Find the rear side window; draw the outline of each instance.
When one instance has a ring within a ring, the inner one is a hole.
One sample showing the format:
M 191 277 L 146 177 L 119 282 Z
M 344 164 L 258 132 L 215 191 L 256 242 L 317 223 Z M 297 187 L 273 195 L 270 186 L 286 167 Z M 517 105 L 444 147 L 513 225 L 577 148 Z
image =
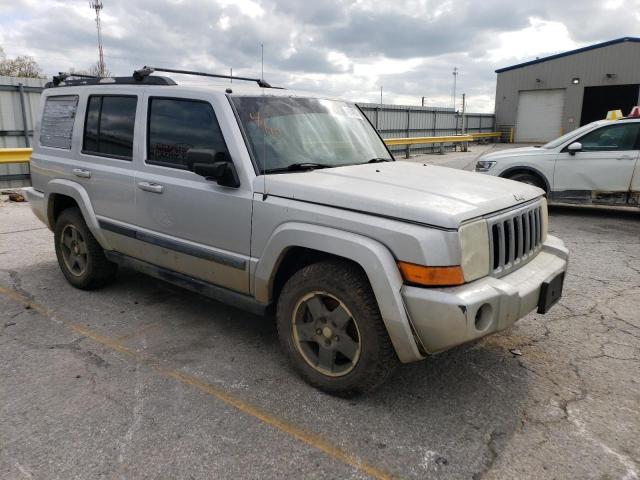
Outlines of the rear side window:
M 640 127 L 640 123 L 635 122 L 631 123 L 626 123 L 620 122 L 620 123 L 600 128 L 585 135 L 578 140 L 582 145 L 582 150 L 586 152 L 589 151 L 601 151 L 605 152 L 610 151 L 624 151 L 633 150 L 638 148 L 637 143 Z
M 41 123 L 40 142 L 42 146 L 66 149 L 71 149 L 72 134 L 78 102 L 78 96 L 49 96 L 46 100 Z
M 192 100 L 161 98 L 152 98 L 149 100 L 147 162 L 175 168 L 186 169 L 186 156 L 189 149 L 204 149 L 211 150 L 213 154 L 228 155 L 228 151 L 212 106 L 208 102 Z
M 120 96 L 111 95 L 107 96 L 90 96 L 88 101 L 83 143 L 83 152 L 104 156 L 125 159 L 132 159 L 135 118 L 137 103 L 137 96 Z

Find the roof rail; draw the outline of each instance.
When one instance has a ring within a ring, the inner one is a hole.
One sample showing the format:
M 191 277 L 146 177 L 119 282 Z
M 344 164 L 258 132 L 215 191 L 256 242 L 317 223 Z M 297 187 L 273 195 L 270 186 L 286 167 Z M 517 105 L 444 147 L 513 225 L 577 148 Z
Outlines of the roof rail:
M 268 83 L 261 79 L 217 74 L 185 70 L 171 69 L 165 68 L 145 66 L 141 69 L 134 71 L 133 76 L 135 79 L 140 80 L 151 75 L 154 71 L 172 73 L 220 78 L 256 82 L 260 88 L 282 88 L 280 87 L 273 87 Z
M 91 85 L 95 86 L 114 85 L 178 85 L 170 78 L 162 76 L 145 77 L 140 80 L 133 77 L 105 77 L 101 78 L 88 75 L 81 75 L 60 73 L 59 75 L 53 77 L 53 81 L 46 83 L 45 88 L 63 87 L 72 86 L 87 86 Z M 76 79 L 68 79 L 71 77 L 80 77 Z

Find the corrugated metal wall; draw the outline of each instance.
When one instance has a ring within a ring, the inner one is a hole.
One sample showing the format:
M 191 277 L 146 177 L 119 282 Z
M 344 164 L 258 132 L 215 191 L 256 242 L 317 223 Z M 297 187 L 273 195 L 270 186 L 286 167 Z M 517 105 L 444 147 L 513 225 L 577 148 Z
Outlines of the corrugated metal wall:
M 383 138 L 394 138 L 454 135 L 462 132 L 462 118 L 458 113 L 446 108 L 375 104 L 359 104 L 359 106 L 378 130 Z M 40 94 L 47 80 L 40 79 L 5 77 L 0 76 L 0 148 L 11 148 L 28 146 L 24 134 L 22 107 L 20 99 L 19 84 L 23 84 L 23 96 L 26 115 L 26 128 L 28 132 L 30 145 L 37 116 L 39 112 Z M 0 188 L 29 185 L 28 176 L 28 164 L 14 164 L 12 165 L 0 165 Z M 494 114 L 471 113 L 466 115 L 467 132 L 490 132 L 494 130 Z M 415 153 L 427 153 L 440 148 L 433 146 L 412 146 L 411 151 Z M 395 152 L 403 152 L 406 147 L 393 147 Z M 7 176 L 18 176 L 8 181 Z
M 10 148 L 25 147 L 32 144 L 33 131 L 40 105 L 40 95 L 46 79 L 23 78 L 0 76 L 0 148 Z M 28 179 L 29 171 L 29 164 L 0 164 L 0 188 L 19 187 L 31 184 Z M 26 128 L 22 112 L 23 106 L 21 102 L 19 85 L 22 84 L 24 108 L 26 120 Z M 29 137 L 29 142 L 25 137 L 24 132 L 25 128 Z
M 358 105 L 384 138 L 424 137 L 454 135 L 462 133 L 462 116 L 451 109 L 434 107 L 429 107 L 375 104 L 364 103 Z M 494 131 L 494 114 L 469 113 L 465 115 L 467 132 L 471 133 L 490 132 Z M 411 146 L 411 153 L 427 153 L 440 148 L 433 146 Z M 392 147 L 394 153 L 406 150 L 403 146 Z

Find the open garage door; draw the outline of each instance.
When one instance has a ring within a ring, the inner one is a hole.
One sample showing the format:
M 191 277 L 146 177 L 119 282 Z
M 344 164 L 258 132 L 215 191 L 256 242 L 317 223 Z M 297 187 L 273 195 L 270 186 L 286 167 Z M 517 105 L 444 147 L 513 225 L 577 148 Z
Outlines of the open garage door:
M 515 136 L 515 142 L 547 142 L 562 135 L 562 121 L 564 106 L 564 89 L 519 91 Z
M 628 115 L 633 107 L 639 103 L 639 84 L 631 84 L 627 85 L 621 85 L 601 86 L 585 87 L 584 92 L 580 126 L 594 121 L 604 119 L 608 111 L 620 109 L 624 115 Z

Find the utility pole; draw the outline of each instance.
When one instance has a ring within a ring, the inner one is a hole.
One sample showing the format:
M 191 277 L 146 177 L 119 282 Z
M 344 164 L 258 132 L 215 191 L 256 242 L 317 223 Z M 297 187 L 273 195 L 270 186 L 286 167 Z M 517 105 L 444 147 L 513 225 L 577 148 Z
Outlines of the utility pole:
M 99 55 L 98 68 L 98 74 L 100 77 L 104 77 L 106 68 L 105 67 L 103 52 L 103 48 L 101 30 L 100 12 L 103 8 L 103 3 L 99 0 L 90 0 L 90 8 L 94 9 L 96 13 L 96 21 L 98 40 Z
M 233 81 L 233 70 L 234 69 L 230 68 L 230 83 L 234 82 Z
M 264 81 L 264 44 L 261 44 L 261 80 Z
M 452 101 L 452 105 L 454 112 L 456 109 L 456 95 L 457 81 L 457 77 L 459 73 L 457 67 L 454 67 L 452 74 L 453 74 L 453 82 Z
M 384 104 L 383 103 L 383 88 L 381 85 L 380 90 L 380 105 Z
M 422 96 L 421 101 L 421 106 L 424 107 L 425 105 L 425 98 L 426 97 Z
M 462 135 L 466 135 L 466 115 L 465 117 L 466 109 L 466 95 L 464 92 L 462 95 L 462 125 L 461 127 Z M 467 153 L 468 149 L 468 142 L 463 142 L 462 145 L 462 151 Z

